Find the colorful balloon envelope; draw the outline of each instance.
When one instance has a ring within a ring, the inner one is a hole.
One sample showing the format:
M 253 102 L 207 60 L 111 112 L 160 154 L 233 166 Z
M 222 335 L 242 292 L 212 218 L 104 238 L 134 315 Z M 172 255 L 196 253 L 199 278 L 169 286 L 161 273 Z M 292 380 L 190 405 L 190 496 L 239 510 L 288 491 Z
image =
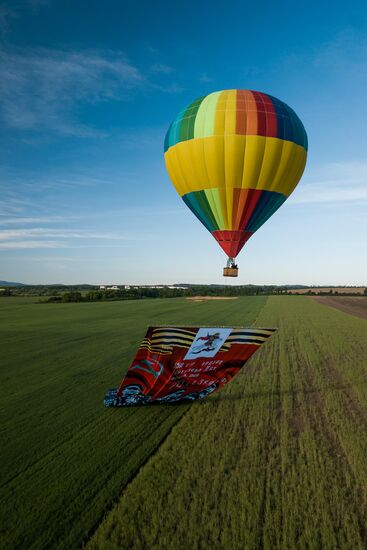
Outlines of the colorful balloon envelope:
M 194 101 L 176 117 L 169 127 L 165 140 L 165 159 L 167 170 L 175 188 L 186 204 L 195 215 L 212 234 L 227 255 L 234 259 L 248 240 L 288 198 L 301 178 L 307 158 L 307 136 L 303 124 L 293 110 L 275 97 L 260 92 L 245 90 L 226 90 L 209 94 Z

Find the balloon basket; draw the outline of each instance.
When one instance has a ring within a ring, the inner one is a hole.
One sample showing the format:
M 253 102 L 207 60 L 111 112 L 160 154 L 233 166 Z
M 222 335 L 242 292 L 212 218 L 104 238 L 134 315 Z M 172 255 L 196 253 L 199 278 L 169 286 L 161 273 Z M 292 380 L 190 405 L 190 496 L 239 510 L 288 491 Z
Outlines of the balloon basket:
M 223 270 L 223 276 L 226 277 L 238 277 L 238 269 L 236 268 L 231 268 L 225 267 Z

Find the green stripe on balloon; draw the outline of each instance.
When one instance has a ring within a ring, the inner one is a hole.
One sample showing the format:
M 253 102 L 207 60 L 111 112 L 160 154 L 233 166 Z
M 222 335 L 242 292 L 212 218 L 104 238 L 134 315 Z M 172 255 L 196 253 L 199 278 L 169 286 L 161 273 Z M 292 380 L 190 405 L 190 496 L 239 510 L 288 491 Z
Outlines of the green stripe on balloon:
M 211 209 L 204 191 L 199 191 L 195 192 L 190 192 L 185 195 L 181 196 L 185 203 L 195 215 L 203 224 L 210 232 L 218 230 L 219 228 Z
M 287 196 L 280 193 L 269 191 L 263 190 L 254 210 L 245 228 L 240 228 L 252 232 L 257 231 L 287 199 Z
M 179 141 L 185 141 L 194 138 L 194 129 L 196 116 L 202 102 L 205 96 L 203 96 L 191 103 L 184 113 L 181 123 L 179 135 Z

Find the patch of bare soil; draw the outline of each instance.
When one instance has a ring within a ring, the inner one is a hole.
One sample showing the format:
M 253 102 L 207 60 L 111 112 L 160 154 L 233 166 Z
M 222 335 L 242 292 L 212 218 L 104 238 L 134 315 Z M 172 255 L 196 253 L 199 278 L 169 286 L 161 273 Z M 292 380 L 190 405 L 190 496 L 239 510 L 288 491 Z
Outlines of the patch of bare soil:
M 330 291 L 339 293 L 340 295 L 345 294 L 351 294 L 362 295 L 365 287 L 307 287 L 309 288 L 296 289 L 292 289 L 288 290 L 289 293 L 294 294 L 306 294 L 310 293 L 316 295 L 317 295 L 321 292 L 325 293 Z
M 236 297 L 229 297 L 209 296 L 198 296 L 196 297 L 187 297 L 186 299 L 193 302 L 199 302 L 211 300 L 234 300 L 238 298 Z
M 367 319 L 367 297 L 346 297 L 319 296 L 310 298 L 329 307 L 335 308 L 352 315 L 365 319 Z

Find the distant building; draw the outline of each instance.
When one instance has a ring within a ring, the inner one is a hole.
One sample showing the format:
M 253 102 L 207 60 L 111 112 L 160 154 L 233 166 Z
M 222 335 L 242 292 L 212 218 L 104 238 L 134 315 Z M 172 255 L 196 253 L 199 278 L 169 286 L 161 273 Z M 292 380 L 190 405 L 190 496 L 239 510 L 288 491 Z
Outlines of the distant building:
M 99 289 L 101 290 L 105 290 L 106 288 L 106 286 L 104 285 L 100 285 Z
M 112 285 L 114 286 L 107 287 L 107 290 L 119 290 L 119 287 L 116 285 Z
M 189 287 L 179 286 L 169 286 L 166 288 L 172 289 L 187 290 L 188 288 Z
M 130 285 L 125 285 L 124 288 L 126 290 L 130 290 L 131 286 L 130 288 Z

